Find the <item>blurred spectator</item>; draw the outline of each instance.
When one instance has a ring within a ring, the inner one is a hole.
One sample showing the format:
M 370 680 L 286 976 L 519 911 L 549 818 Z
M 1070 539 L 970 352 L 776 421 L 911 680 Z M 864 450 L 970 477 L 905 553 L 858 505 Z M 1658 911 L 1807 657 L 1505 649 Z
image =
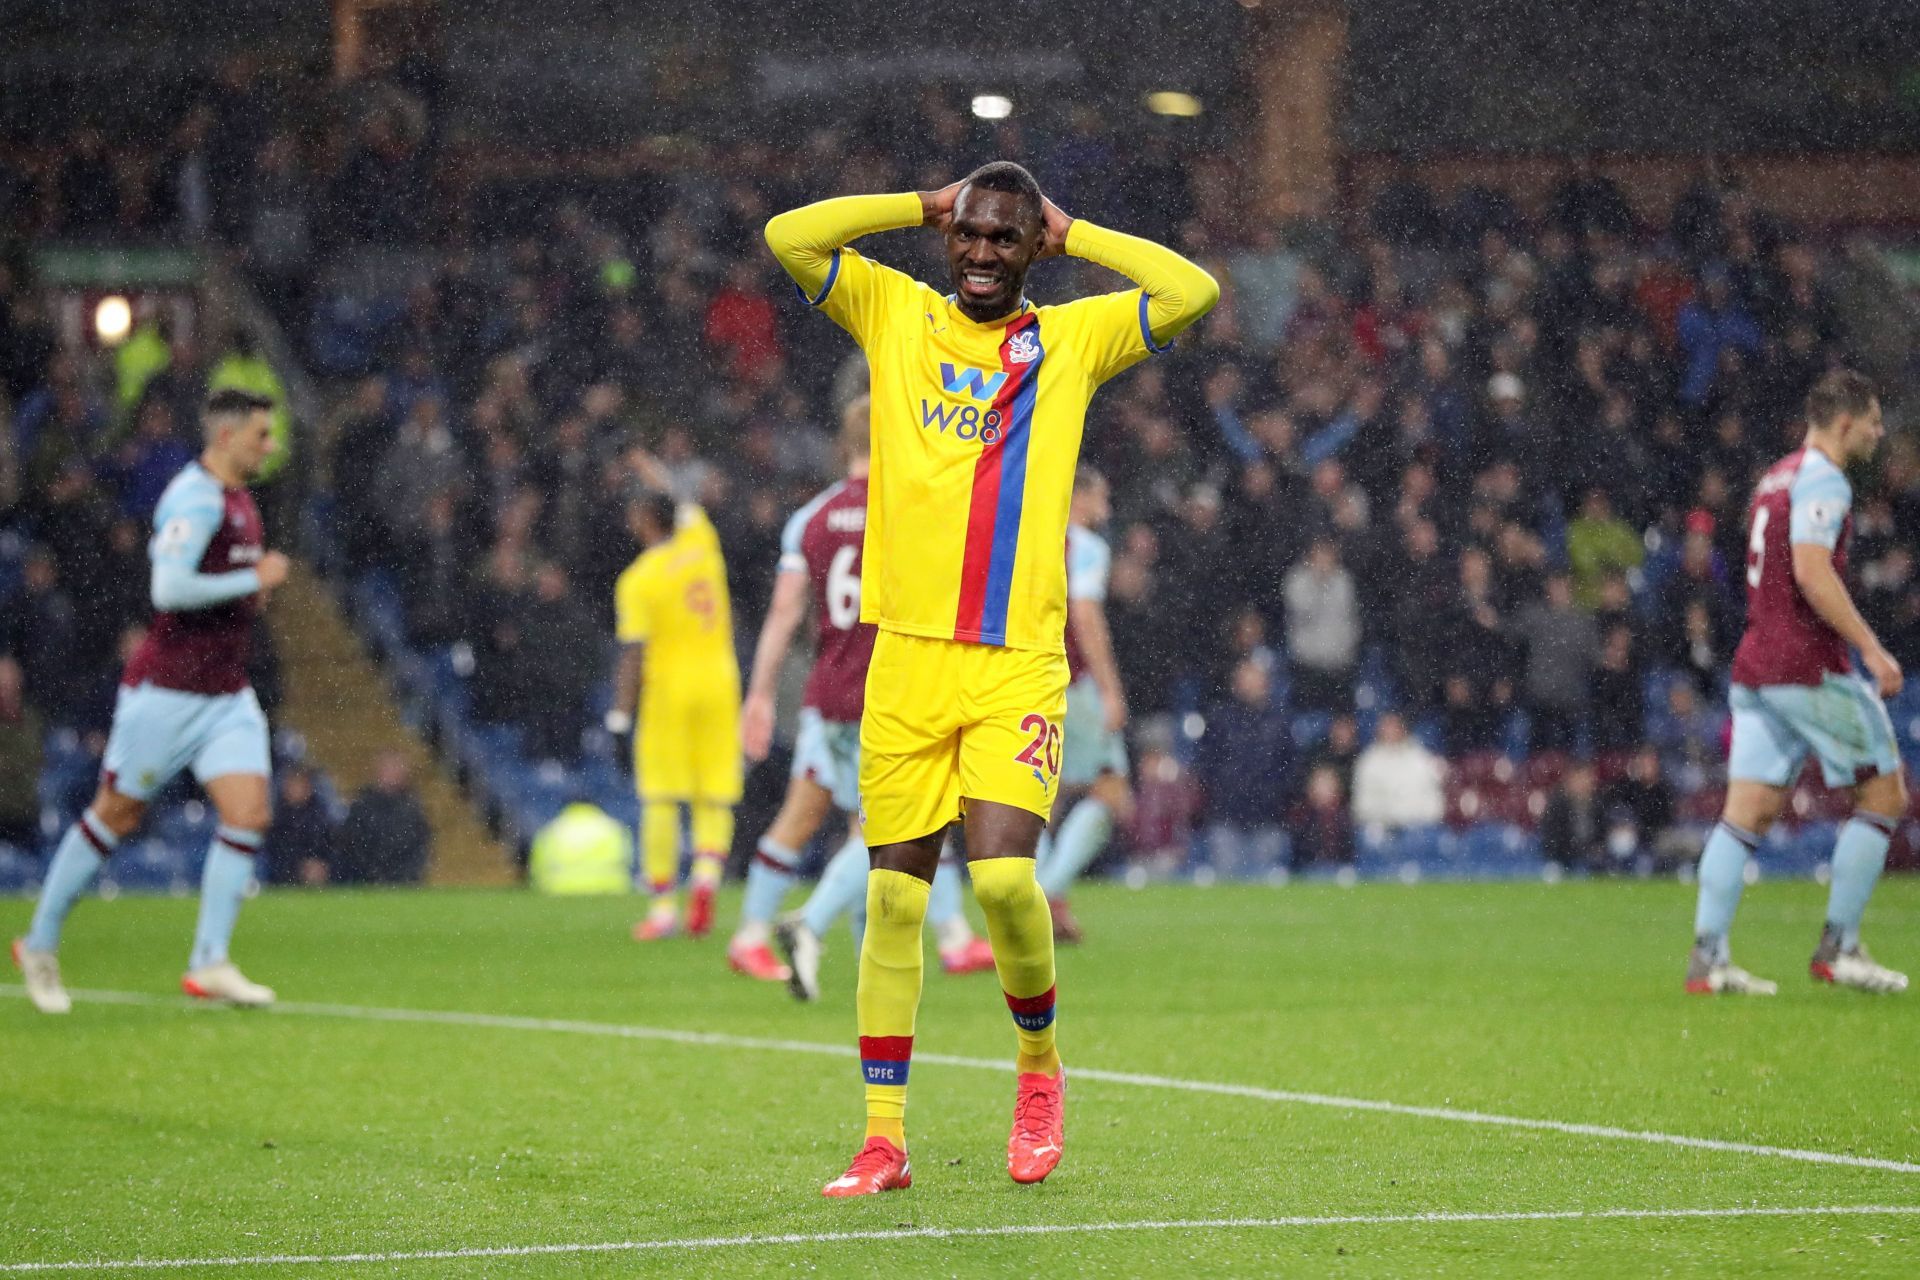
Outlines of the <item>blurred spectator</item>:
M 1638 569 L 1645 553 L 1641 539 L 1627 522 L 1615 514 L 1607 489 L 1594 487 L 1584 495 L 1579 515 L 1567 527 L 1567 549 L 1573 580 L 1573 598 L 1582 608 L 1591 609 L 1599 603 L 1601 584 L 1608 575 Z
M 1609 851 L 1606 818 L 1597 794 L 1595 771 L 1589 763 L 1580 760 L 1569 767 L 1548 801 L 1541 822 L 1539 835 L 1542 856 L 1549 861 L 1568 867 L 1603 873 L 1613 869 L 1613 860 Z
M 1570 579 L 1558 572 L 1548 578 L 1546 598 L 1523 607 L 1515 623 L 1515 632 L 1526 644 L 1525 674 L 1522 687 L 1524 704 L 1532 723 L 1530 745 L 1533 750 L 1571 750 L 1587 706 L 1591 673 L 1600 655 L 1600 638 L 1592 617 L 1574 606 Z
M 434 650 L 466 636 L 470 594 L 468 565 L 470 552 L 458 526 L 453 493 L 442 490 L 428 498 L 422 523 L 401 539 L 398 567 L 405 608 L 405 625 L 408 643 L 425 650 Z
M 1617 866 L 1631 865 L 1637 870 L 1666 870 L 1698 854 L 1703 841 L 1676 826 L 1676 790 L 1665 777 L 1657 749 L 1650 743 L 1642 743 L 1629 758 L 1624 774 L 1602 789 L 1602 806 L 1607 816 L 1609 853 Z
M 1606 632 L 1598 660 L 1593 670 L 1590 691 L 1592 751 L 1603 754 L 1621 751 L 1638 742 L 1644 732 L 1645 716 L 1644 677 L 1629 625 L 1622 623 L 1611 626 Z
M 282 771 L 276 780 L 279 794 L 274 804 L 272 821 L 264 847 L 267 862 L 265 880 L 271 885 L 324 886 L 332 876 L 335 859 L 333 818 L 316 791 L 314 775 L 308 766 L 297 764 Z
M 1716 266 L 1703 272 L 1701 294 L 1681 308 L 1678 318 L 1678 339 L 1685 359 L 1679 390 L 1680 398 L 1688 406 L 1705 407 L 1729 362 L 1758 352 L 1763 339 L 1758 326 L 1735 297 L 1725 268 Z
M 1196 767 L 1206 795 L 1206 846 L 1210 865 L 1222 875 L 1259 876 L 1278 865 L 1284 842 L 1281 827 L 1293 748 L 1286 715 L 1272 703 L 1270 677 L 1258 661 L 1243 660 L 1233 672 L 1232 697 L 1208 709 Z
M 422 881 L 431 856 L 432 832 L 413 789 L 410 766 L 404 753 L 386 750 L 376 759 L 374 780 L 356 795 L 334 839 L 335 857 L 330 870 L 330 881 L 340 884 L 417 884 Z
M 1306 764 L 1307 773 L 1327 767 L 1333 771 L 1343 797 L 1351 795 L 1355 766 L 1361 751 L 1358 728 L 1354 716 L 1349 713 L 1340 713 L 1330 721 L 1327 737 L 1310 751 Z
M 601 678 L 602 636 L 590 614 L 573 595 L 566 571 L 549 562 L 538 569 L 532 597 L 519 610 L 520 642 L 529 659 L 524 673 L 526 701 L 520 718 L 527 731 L 526 750 L 534 760 L 553 759 L 569 765 L 578 761 L 588 693 Z
M 81 651 L 81 628 L 77 609 L 71 596 L 63 589 L 54 558 L 44 549 L 34 549 L 26 557 L 21 591 L 7 604 L 5 622 L 11 637 L 5 648 L 19 655 L 24 672 L 25 697 L 53 727 L 78 727 L 81 723 L 87 677 L 91 673 L 72 660 L 72 655 Z
M 1445 763 L 1410 736 L 1400 715 L 1389 712 L 1380 718 L 1373 742 L 1360 753 L 1355 765 L 1352 804 L 1354 820 L 1362 826 L 1395 829 L 1438 824 L 1445 814 L 1444 780 L 1446 769 Z
M 1173 756 L 1169 741 L 1171 734 L 1163 728 L 1142 733 L 1142 752 L 1134 770 L 1135 802 L 1126 837 L 1136 860 L 1169 871 L 1186 862 L 1190 837 L 1202 804 L 1200 785 Z
M 1332 764 L 1317 764 L 1309 770 L 1303 797 L 1291 812 L 1288 825 L 1292 839 L 1292 862 L 1296 869 L 1317 865 L 1349 865 L 1354 860 L 1354 831 L 1348 808 L 1347 793 L 1337 769 Z
M 1653 720 L 1650 729 L 1651 742 L 1659 752 L 1663 776 L 1674 780 L 1681 791 L 1692 793 L 1699 790 L 1719 772 L 1725 755 L 1723 733 L 1726 717 L 1719 712 L 1702 706 L 1695 686 L 1684 679 L 1676 679 L 1668 685 L 1666 714 Z
M 311 271 L 313 198 L 312 181 L 301 163 L 297 137 L 284 128 L 272 134 L 260 150 L 254 167 L 250 215 L 244 238 L 248 264 L 266 302 L 284 326 L 297 329 L 304 319 Z
M 1342 563 L 1338 544 L 1328 537 L 1314 541 L 1304 562 L 1288 573 L 1285 588 L 1288 645 L 1293 661 L 1294 695 L 1299 706 L 1324 710 L 1349 704 L 1361 637 L 1359 603 L 1353 578 Z
M 20 665 L 12 656 L 0 656 L 0 844 L 11 844 L 23 852 L 34 853 L 40 842 L 39 827 L 40 807 L 38 787 L 43 755 L 43 724 L 38 714 L 24 700 L 24 675 Z

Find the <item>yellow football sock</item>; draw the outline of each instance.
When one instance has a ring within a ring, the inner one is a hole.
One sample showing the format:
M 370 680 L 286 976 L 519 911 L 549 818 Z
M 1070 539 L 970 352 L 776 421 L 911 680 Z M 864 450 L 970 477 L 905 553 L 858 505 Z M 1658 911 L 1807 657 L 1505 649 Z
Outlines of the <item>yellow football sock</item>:
M 694 856 L 691 875 L 694 883 L 711 887 L 719 883 L 733 842 L 734 816 L 731 806 L 697 801 L 691 808 L 691 828 Z
M 680 833 L 680 807 L 676 802 L 649 801 L 642 805 L 642 853 L 643 871 L 649 890 L 657 897 L 671 895 L 678 880 Z
M 857 1023 L 867 1110 L 867 1137 L 882 1136 L 905 1150 L 904 1112 L 914 1029 L 923 976 L 922 930 L 930 891 L 929 882 L 896 870 L 871 870 L 867 885 L 867 924 L 859 960 Z
M 969 868 L 976 898 L 983 910 L 999 977 L 1016 1025 L 1019 1047 L 1016 1061 L 1018 1072 L 1054 1075 L 1061 1065 L 1055 1042 L 1055 963 L 1052 924 L 1045 897 L 1036 880 L 1033 857 L 1005 857 L 970 862 Z

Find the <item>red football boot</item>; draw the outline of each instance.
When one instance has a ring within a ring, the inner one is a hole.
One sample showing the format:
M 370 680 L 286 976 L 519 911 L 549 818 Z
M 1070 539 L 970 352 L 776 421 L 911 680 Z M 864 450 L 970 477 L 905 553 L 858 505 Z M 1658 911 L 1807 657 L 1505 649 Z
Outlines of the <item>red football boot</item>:
M 822 1190 L 823 1196 L 833 1198 L 860 1196 L 896 1189 L 905 1189 L 911 1186 L 911 1174 L 907 1153 L 884 1137 L 875 1136 L 867 1139 L 845 1174 L 825 1185 Z
M 963 946 L 941 951 L 940 958 L 943 970 L 950 975 L 961 975 L 995 970 L 994 956 L 989 939 L 977 936 Z
M 696 939 L 704 937 L 711 930 L 715 913 L 715 891 L 711 885 L 696 885 L 689 891 L 686 915 L 686 925 L 689 936 Z
M 777 958 L 766 942 L 748 945 L 735 942 L 728 945 L 727 958 L 728 965 L 733 971 L 757 980 L 783 983 L 789 981 L 792 971 Z
M 1019 1074 L 1014 1121 L 1008 1147 L 1008 1170 L 1014 1181 L 1025 1184 L 1036 1183 L 1047 1177 L 1060 1162 L 1064 1141 L 1064 1088 L 1065 1074 L 1063 1066 L 1052 1077 L 1034 1072 Z

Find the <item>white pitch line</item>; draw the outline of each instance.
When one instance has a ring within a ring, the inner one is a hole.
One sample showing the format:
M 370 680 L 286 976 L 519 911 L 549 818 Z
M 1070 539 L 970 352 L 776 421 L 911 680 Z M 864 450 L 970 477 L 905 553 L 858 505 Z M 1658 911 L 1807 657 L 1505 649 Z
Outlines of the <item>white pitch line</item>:
M 1484 1224 L 1574 1221 L 1721 1219 L 1833 1216 L 1920 1216 L 1920 1205 L 1820 1206 L 1572 1210 L 1497 1212 L 1437 1212 L 1378 1215 L 1341 1215 L 914 1228 L 779 1234 L 750 1234 L 695 1238 L 330 1254 L 282 1254 L 169 1259 L 88 1260 L 0 1263 L 0 1274 L 327 1264 L 374 1264 L 432 1261 L 829 1244 L 1179 1230 L 1246 1230 L 1351 1226 Z
M 1073 1079 L 1080 1080 L 1489 1126 L 1555 1132 L 1569 1135 L 1920 1175 L 1920 1163 L 1883 1158 L 1460 1109 L 1076 1066 L 1072 1068 Z M 753 1051 L 805 1053 L 846 1059 L 857 1055 L 853 1046 L 633 1025 L 494 1014 L 282 1001 L 271 1008 L 273 1013 L 386 1022 L 445 1025 L 599 1036 Z M 74 990 L 72 994 L 82 1000 L 105 1003 L 172 1006 L 190 1003 L 181 998 L 127 992 Z M 936 1053 L 918 1053 L 914 1061 L 976 1070 L 1007 1071 L 1007 1061 Z M 0 985 L 0 994 L 25 994 L 19 985 Z

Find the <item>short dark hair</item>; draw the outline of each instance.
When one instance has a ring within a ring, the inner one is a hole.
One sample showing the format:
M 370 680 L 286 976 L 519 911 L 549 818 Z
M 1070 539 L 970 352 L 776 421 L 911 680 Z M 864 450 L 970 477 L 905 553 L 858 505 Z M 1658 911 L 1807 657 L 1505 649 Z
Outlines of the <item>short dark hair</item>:
M 1805 403 L 1806 420 L 1814 427 L 1825 427 L 1841 417 L 1863 415 L 1868 412 L 1877 394 L 1870 380 L 1854 370 L 1841 369 L 1828 373 L 1819 379 L 1809 391 Z
M 208 396 L 204 409 L 204 416 L 210 419 L 223 416 L 248 414 L 253 412 L 273 410 L 276 403 L 271 397 L 241 388 L 229 387 L 215 390 Z
M 992 161 L 977 168 L 964 179 L 965 185 L 986 190 L 1017 195 L 1030 203 L 1036 218 L 1044 218 L 1043 194 L 1037 180 L 1025 167 L 1011 161 Z

